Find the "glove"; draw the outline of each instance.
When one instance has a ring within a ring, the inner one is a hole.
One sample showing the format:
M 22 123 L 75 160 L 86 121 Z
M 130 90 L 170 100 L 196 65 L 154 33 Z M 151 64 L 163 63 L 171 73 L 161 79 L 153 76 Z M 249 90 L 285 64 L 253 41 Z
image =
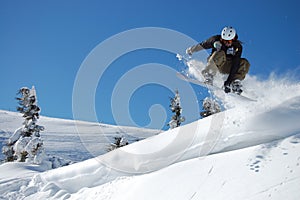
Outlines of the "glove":
M 218 52 L 219 50 L 220 52 L 222 45 L 220 41 L 216 41 L 216 43 L 215 41 L 213 45 L 214 47 L 215 48 L 216 48 Z
M 227 93 L 231 92 L 230 83 L 227 81 L 225 81 L 224 84 L 224 92 Z
M 190 47 L 186 49 L 186 54 L 189 54 L 187 55 L 192 56 L 192 52 L 193 54 L 191 47 Z

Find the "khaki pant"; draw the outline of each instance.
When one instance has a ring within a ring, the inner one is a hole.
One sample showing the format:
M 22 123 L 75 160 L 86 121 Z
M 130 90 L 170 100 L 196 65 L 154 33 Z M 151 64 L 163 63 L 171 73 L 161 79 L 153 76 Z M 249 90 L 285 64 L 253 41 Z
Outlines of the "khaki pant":
M 226 59 L 226 55 L 224 51 L 216 51 L 208 58 L 208 62 L 206 67 L 202 72 L 202 74 L 208 73 L 213 75 L 214 77 L 218 71 L 222 74 L 229 74 L 231 69 L 232 63 L 232 61 Z M 240 79 L 238 80 L 243 80 L 248 72 L 250 67 L 250 64 L 247 59 L 243 58 L 241 58 L 240 61 L 240 66 L 236 74 L 234 75 L 233 80 Z

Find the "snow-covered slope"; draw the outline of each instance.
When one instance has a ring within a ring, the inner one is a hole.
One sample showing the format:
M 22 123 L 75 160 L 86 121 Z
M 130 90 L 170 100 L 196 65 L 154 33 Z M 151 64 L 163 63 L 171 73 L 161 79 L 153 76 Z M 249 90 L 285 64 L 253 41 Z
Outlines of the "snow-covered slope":
M 55 155 L 74 162 L 82 161 L 106 153 L 108 144 L 114 141 L 114 137 L 126 136 L 130 143 L 140 139 L 143 139 L 157 134 L 161 131 L 157 130 L 143 129 L 139 128 L 115 126 L 104 124 L 95 123 L 62 119 L 41 116 L 37 123 L 45 127 L 45 130 L 41 132 L 41 136 L 44 142 L 46 153 L 51 155 Z M 0 147 L 2 150 L 2 146 L 6 139 L 10 137 L 16 129 L 22 125 L 23 120 L 22 115 L 18 113 L 0 110 Z M 0 160 L 4 158 L 2 154 L 0 156 Z
M 113 199 L 124 200 L 122 199 L 138 200 L 142 199 L 149 200 L 155 199 L 164 200 L 168 199 L 219 200 L 237 200 L 244 199 L 251 200 L 280 199 L 296 200 L 300 198 L 299 188 L 300 176 L 300 135 L 298 135 L 274 142 L 229 152 L 191 159 L 186 161 L 177 163 L 161 170 L 152 173 L 139 176 L 121 177 L 109 183 L 92 188 L 84 188 L 71 196 L 75 199 L 79 199 L 83 198 L 90 199 Z
M 256 94 L 257 102 L 233 101 L 225 96 L 222 100 L 233 108 L 228 110 L 181 127 L 160 134 L 132 144 L 100 156 L 64 167 L 44 172 L 40 172 L 39 166 L 11 163 L 0 165 L 0 192 L 2 198 L 19 199 L 104 199 L 160 199 L 164 200 L 169 199 L 250 199 L 254 200 L 267 199 L 290 199 L 295 200 L 300 198 L 299 188 L 300 182 L 300 123 L 300 85 L 278 81 L 274 85 L 272 80 L 260 82 L 251 77 L 244 82 L 249 85 L 247 93 L 251 95 Z M 86 126 L 87 134 L 90 126 Z

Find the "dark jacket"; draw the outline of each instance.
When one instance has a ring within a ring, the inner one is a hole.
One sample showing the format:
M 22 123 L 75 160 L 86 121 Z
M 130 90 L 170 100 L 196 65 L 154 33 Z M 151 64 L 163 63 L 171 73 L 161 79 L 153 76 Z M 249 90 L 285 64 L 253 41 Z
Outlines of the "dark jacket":
M 211 54 L 217 50 L 218 49 L 214 48 L 214 44 L 216 41 L 220 41 L 222 44 L 222 45 L 221 50 L 222 50 L 226 53 L 226 57 L 227 61 L 232 61 L 232 65 L 231 68 L 230 73 L 226 82 L 225 83 L 225 84 L 229 84 L 234 80 L 232 80 L 234 75 L 238 70 L 240 65 L 240 61 L 242 53 L 243 48 L 241 43 L 242 42 L 237 39 L 237 35 L 236 37 L 233 41 L 232 45 L 229 47 L 228 47 L 223 43 L 222 43 L 221 36 L 222 35 L 215 35 L 200 43 L 192 47 L 191 46 L 191 51 L 194 52 L 199 51 L 203 49 L 212 49 L 212 50 Z M 234 54 L 227 54 L 227 52 L 229 48 L 233 48 L 233 50 Z

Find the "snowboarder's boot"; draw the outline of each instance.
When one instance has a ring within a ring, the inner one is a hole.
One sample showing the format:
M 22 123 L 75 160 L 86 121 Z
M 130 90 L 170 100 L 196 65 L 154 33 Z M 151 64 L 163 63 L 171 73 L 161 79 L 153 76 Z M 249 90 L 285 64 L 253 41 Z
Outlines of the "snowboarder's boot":
M 237 79 L 238 80 L 236 80 L 231 84 L 232 90 L 232 92 L 238 94 L 239 95 L 243 92 L 242 87 L 241 81 Z

